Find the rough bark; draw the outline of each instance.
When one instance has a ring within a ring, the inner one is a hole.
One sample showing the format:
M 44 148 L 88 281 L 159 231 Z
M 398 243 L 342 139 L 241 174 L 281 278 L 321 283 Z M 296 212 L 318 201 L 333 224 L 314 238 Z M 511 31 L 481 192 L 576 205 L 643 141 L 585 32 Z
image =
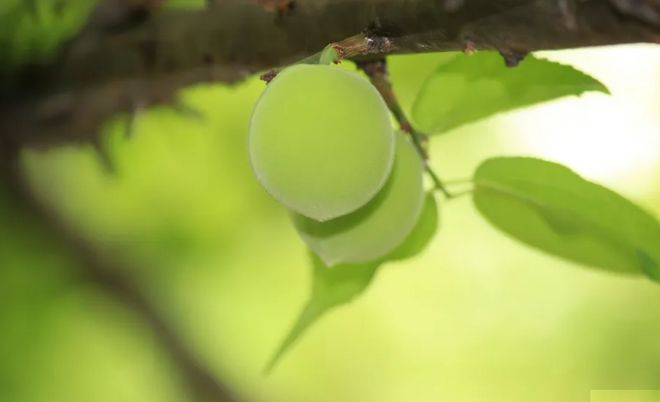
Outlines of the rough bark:
M 95 140 L 101 122 L 118 113 L 131 113 L 138 108 L 154 104 L 173 102 L 178 89 L 194 83 L 219 81 L 231 83 L 258 71 L 294 62 L 317 52 L 330 42 L 344 43 L 349 58 L 381 57 L 388 54 L 441 51 L 493 49 L 501 52 L 510 64 L 529 51 L 643 42 L 660 43 L 660 0 L 298 0 L 278 14 L 273 12 L 280 0 L 214 0 L 202 11 L 176 11 L 161 9 L 162 0 L 105 0 L 94 13 L 85 29 L 64 48 L 52 64 L 26 69 L 17 77 L 13 90 L 0 95 L 0 139 L 9 147 Z

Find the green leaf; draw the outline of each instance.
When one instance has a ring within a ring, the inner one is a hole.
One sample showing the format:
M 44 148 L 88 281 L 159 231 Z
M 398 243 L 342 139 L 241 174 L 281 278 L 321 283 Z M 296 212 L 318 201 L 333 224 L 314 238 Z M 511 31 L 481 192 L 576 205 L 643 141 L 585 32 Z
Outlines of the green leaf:
M 327 45 L 323 50 L 319 58 L 319 64 L 324 65 L 328 65 L 336 63 L 340 60 L 340 56 L 336 48 L 332 45 Z
M 452 60 L 439 66 L 422 87 L 413 106 L 413 117 L 417 127 L 423 132 L 432 133 L 442 133 L 463 125 L 503 112 L 570 95 L 578 95 L 590 90 L 609 93 L 607 88 L 596 79 L 572 67 L 534 57 L 530 55 L 515 68 L 507 68 L 499 54 L 492 52 L 479 52 L 471 56 L 459 54 Z
M 360 264 L 341 264 L 328 268 L 314 253 L 310 251 L 312 263 L 312 292 L 309 300 L 303 309 L 296 322 L 267 365 L 265 371 L 270 372 L 278 362 L 312 324 L 333 308 L 348 303 L 365 291 L 371 282 L 379 267 L 385 263 L 408 259 L 422 252 L 429 244 L 438 228 L 438 215 L 437 204 L 433 193 L 428 193 L 422 211 L 415 227 L 411 233 L 401 245 L 381 260 Z
M 419 254 L 426 248 L 433 238 L 438 228 L 438 213 L 437 204 L 433 192 L 429 192 L 426 197 L 420 217 L 414 229 L 404 242 L 386 257 L 386 261 L 398 261 L 407 259 L 415 256 Z
M 512 157 L 488 159 L 477 169 L 474 179 L 474 203 L 481 214 L 496 227 L 518 240 L 554 255 L 589 266 L 610 271 L 637 274 L 645 274 L 655 280 L 660 280 L 660 225 L 655 218 L 622 196 L 604 187 L 584 179 L 568 168 L 551 162 L 531 158 Z
M 314 254 L 310 252 L 312 260 L 313 278 L 311 297 L 303 309 L 297 321 L 266 367 L 265 371 L 270 372 L 280 359 L 310 326 L 323 315 L 333 308 L 347 303 L 363 292 L 370 284 L 381 262 L 358 264 L 341 264 L 329 268 Z
M 12 79 L 2 77 L 11 73 L 19 67 L 29 63 L 41 63 L 46 62 L 53 57 L 58 48 L 82 29 L 99 0 L 65 0 L 59 1 L 43 0 L 20 1 L 16 0 L 0 0 L 0 55 L 0 79 Z M 0 81 L 0 87 L 9 84 Z

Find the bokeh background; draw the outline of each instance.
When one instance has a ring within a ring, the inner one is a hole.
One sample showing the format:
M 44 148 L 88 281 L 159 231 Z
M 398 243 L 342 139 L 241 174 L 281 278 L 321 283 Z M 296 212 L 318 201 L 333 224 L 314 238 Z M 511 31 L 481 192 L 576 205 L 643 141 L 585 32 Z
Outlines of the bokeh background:
M 139 115 L 132 138 L 125 138 L 125 118 L 119 116 L 104 127 L 105 162 L 88 145 L 24 152 L 23 165 L 37 194 L 101 252 L 117 260 L 173 326 L 197 358 L 247 402 L 528 402 L 588 402 L 593 390 L 631 390 L 660 389 L 660 286 L 640 277 L 619 276 L 574 265 L 518 244 L 495 230 L 477 215 L 468 196 L 440 204 L 441 229 L 429 248 L 415 259 L 383 267 L 370 288 L 359 299 L 326 315 L 295 346 L 270 375 L 263 375 L 263 367 L 294 321 L 309 294 L 310 269 L 303 243 L 297 238 L 285 212 L 258 185 L 251 172 L 246 153 L 246 127 L 251 107 L 265 86 L 256 77 L 236 85 L 205 85 L 184 90 L 180 97 L 190 110 L 158 107 Z M 157 402 L 194 401 L 180 378 L 179 370 L 140 316 L 77 276 L 76 261 L 0 192 L 0 402 Z M 591 179 L 617 190 L 660 218 L 660 46 L 625 46 L 539 54 L 577 67 L 603 81 L 613 93 L 562 99 L 473 124 L 431 139 L 432 166 L 447 180 L 468 178 L 483 159 L 500 155 L 533 155 L 566 164 Z M 395 89 L 408 110 L 424 78 L 448 55 L 393 56 L 390 60 Z M 658 393 L 645 392 L 641 402 L 657 402 Z

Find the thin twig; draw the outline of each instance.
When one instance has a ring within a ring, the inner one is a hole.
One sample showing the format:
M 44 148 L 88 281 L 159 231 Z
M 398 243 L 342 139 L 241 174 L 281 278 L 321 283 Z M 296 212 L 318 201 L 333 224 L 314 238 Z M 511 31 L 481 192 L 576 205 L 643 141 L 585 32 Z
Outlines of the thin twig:
M 452 201 L 460 198 L 467 195 L 473 194 L 475 191 L 475 189 L 471 188 L 469 189 L 468 189 L 457 191 L 452 191 L 452 197 L 451 199 Z
M 192 398 L 217 402 L 235 402 L 239 401 L 229 392 L 227 387 L 196 358 L 158 309 L 135 283 L 124 273 L 128 271 L 115 260 L 101 254 L 83 238 L 69 227 L 52 209 L 42 203 L 31 191 L 20 168 L 16 152 L 6 153 L 0 152 L 0 180 L 5 180 L 10 193 L 24 211 L 25 216 L 29 216 L 40 222 L 46 232 L 59 241 L 72 257 L 76 259 L 80 269 L 80 274 L 83 279 L 90 282 L 138 315 L 150 327 L 164 349 L 170 356 L 190 390 Z
M 444 184 L 448 186 L 466 184 L 471 184 L 475 181 L 471 178 L 459 178 L 461 179 L 456 179 L 444 180 Z
M 397 99 L 392 87 L 389 77 L 386 60 L 383 57 L 378 59 L 357 63 L 358 67 L 364 71 L 370 79 L 371 82 L 382 96 L 385 102 L 399 124 L 400 128 L 410 136 L 412 143 L 422 160 L 427 173 L 433 182 L 436 189 L 443 193 L 445 197 L 449 199 L 453 197 L 437 174 L 430 165 L 428 159 L 428 153 L 424 145 L 428 139 L 427 135 L 416 130 L 407 118 Z

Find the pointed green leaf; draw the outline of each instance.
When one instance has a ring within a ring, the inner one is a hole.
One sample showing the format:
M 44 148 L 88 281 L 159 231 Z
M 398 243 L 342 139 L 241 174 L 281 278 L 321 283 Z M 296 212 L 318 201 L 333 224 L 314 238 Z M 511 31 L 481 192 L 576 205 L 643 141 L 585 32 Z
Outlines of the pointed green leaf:
M 570 66 L 529 56 L 515 68 L 507 68 L 500 55 L 494 52 L 479 52 L 470 56 L 458 53 L 452 61 L 441 64 L 423 85 L 413 106 L 413 116 L 415 124 L 421 131 L 429 133 L 442 133 L 463 125 L 503 112 L 570 95 L 578 95 L 588 91 L 596 91 L 608 93 L 608 89 L 596 79 Z
M 549 253 L 589 266 L 611 271 L 647 275 L 656 280 L 660 280 L 660 225 L 655 218 L 622 196 L 604 187 L 584 179 L 568 168 L 551 162 L 530 158 L 512 157 L 488 159 L 477 169 L 474 179 L 474 203 L 481 214 L 496 227 L 518 240 Z
M 275 353 L 264 371 L 270 372 L 280 359 L 311 325 L 323 315 L 333 308 L 347 303 L 360 294 L 369 286 L 380 264 L 379 262 L 356 264 L 341 264 L 329 268 L 314 254 L 310 252 L 312 263 L 312 290 L 310 298 L 293 327 Z
M 290 331 L 269 362 L 265 371 L 269 372 L 310 326 L 332 308 L 348 303 L 367 289 L 378 269 L 383 263 L 398 261 L 413 257 L 423 251 L 431 241 L 438 227 L 438 216 L 436 200 L 433 193 L 428 193 L 426 197 L 423 209 L 415 227 L 402 244 L 383 259 L 369 263 L 357 264 L 341 264 L 329 268 L 323 264 L 319 257 L 310 251 L 312 263 L 312 290 L 310 298 Z

